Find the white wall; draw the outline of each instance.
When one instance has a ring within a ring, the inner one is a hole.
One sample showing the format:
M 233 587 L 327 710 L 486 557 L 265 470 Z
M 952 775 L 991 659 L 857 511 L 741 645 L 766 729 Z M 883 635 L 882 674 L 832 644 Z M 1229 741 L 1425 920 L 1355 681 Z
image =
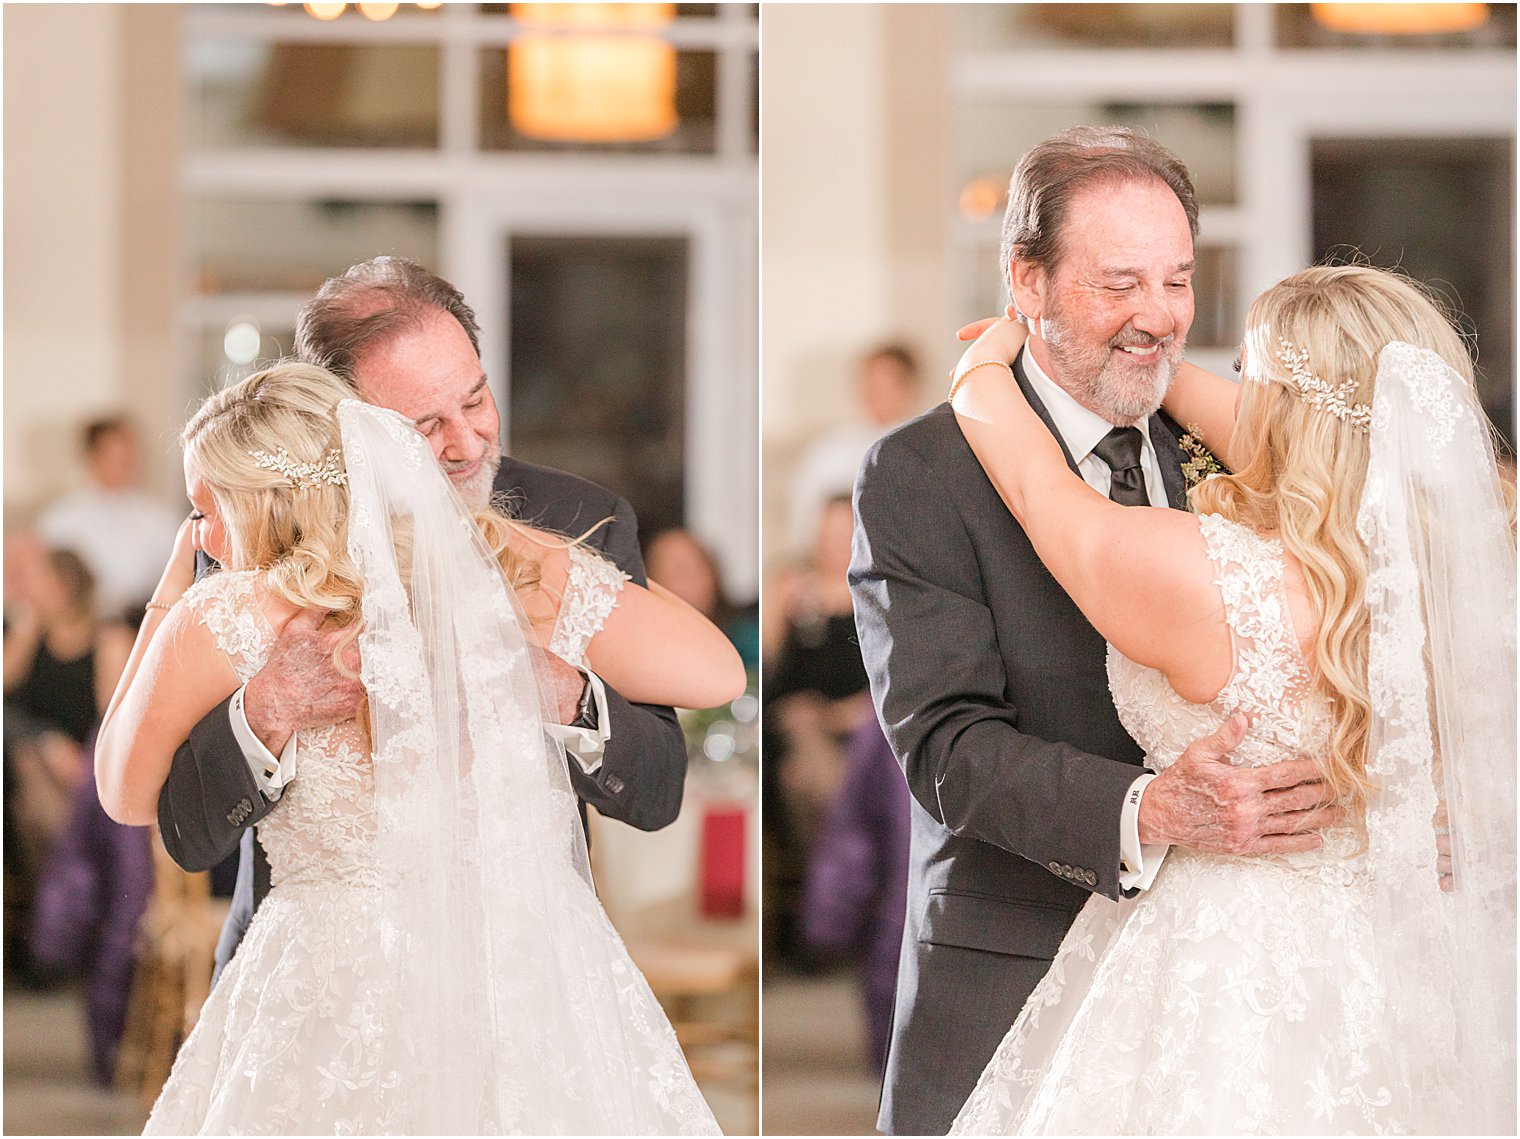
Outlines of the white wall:
M 767 436 L 786 436 L 848 415 L 851 356 L 866 342 L 891 332 L 888 300 L 890 267 L 885 241 L 888 213 L 887 124 L 882 96 L 886 84 L 882 9 L 872 5 L 798 5 L 768 6 L 762 20 L 762 54 L 766 69 L 762 89 L 762 280 L 763 424 Z
M 117 408 L 123 398 L 119 349 L 121 136 L 115 96 L 121 80 L 122 8 L 105 5 L 6 5 L 4 11 L 4 474 L 6 503 L 29 503 L 67 483 L 76 466 L 73 428 L 90 413 Z
M 851 417 L 854 368 L 860 354 L 882 340 L 905 340 L 924 360 L 924 406 L 937 402 L 942 371 L 955 357 L 943 218 L 950 181 L 944 14 L 927 5 L 786 5 L 766 6 L 762 21 L 762 351 L 763 521 L 767 564 L 782 554 L 785 505 L 795 459 L 806 442 L 828 426 Z

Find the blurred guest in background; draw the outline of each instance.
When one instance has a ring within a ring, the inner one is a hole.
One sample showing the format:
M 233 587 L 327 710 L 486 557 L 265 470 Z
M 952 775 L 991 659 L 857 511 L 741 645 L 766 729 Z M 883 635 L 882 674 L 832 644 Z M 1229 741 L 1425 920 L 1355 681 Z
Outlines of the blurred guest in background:
M 65 822 L 85 770 L 83 746 L 95 726 L 130 652 L 131 634 L 125 627 L 99 620 L 94 605 L 95 580 L 81 558 L 70 550 L 47 550 L 31 536 L 20 536 L 8 544 L 5 583 L 8 621 L 3 650 L 4 687 L 5 881 L 7 966 L 35 980 L 25 942 L 40 866 Z
M 861 462 L 871 443 L 918 412 L 920 400 L 918 362 L 911 348 L 891 342 L 872 350 L 860 360 L 856 380 L 857 415 L 853 420 L 833 427 L 812 442 L 800 459 L 791 489 L 788 530 L 791 549 L 795 555 L 804 557 L 813 544 L 820 514 L 831 497 L 851 494 Z
M 747 670 L 753 670 L 759 666 L 759 634 L 757 605 L 736 606 L 729 600 L 723 587 L 719 566 L 711 551 L 688 530 L 672 527 L 657 534 L 647 543 L 645 557 L 647 574 L 720 627 L 739 651 Z
M 809 956 L 797 933 L 803 870 L 824 812 L 840 787 L 845 768 L 844 741 L 872 714 L 846 577 L 851 551 L 853 516 L 850 497 L 841 494 L 827 501 L 818 518 L 812 555 L 807 565 L 784 569 L 768 590 L 763 639 L 767 666 L 764 688 L 764 780 L 768 920 L 780 959 L 800 964 Z
M 135 428 L 124 416 L 97 419 L 86 425 L 82 436 L 88 484 L 51 504 L 38 519 L 38 532 L 50 547 L 74 550 L 93 573 L 97 585 L 96 610 L 108 620 L 137 619 L 158 580 L 164 558 L 172 547 L 181 516 L 139 488 L 141 473 L 140 445 Z
M 138 927 L 154 887 L 150 829 L 118 825 L 103 812 L 93 778 L 82 778 L 66 825 L 46 857 L 35 893 L 28 946 L 34 966 L 51 975 L 85 972 L 85 1004 L 93 1077 L 100 1087 L 112 1086 L 136 961 Z M 86 751 L 86 763 L 93 748 L 93 737 Z
M 868 1032 L 869 1064 L 879 1078 L 885 1063 L 906 906 L 910 818 L 908 791 L 894 755 L 875 717 L 868 717 L 848 740 L 845 778 L 824 817 L 806 872 L 802 911 L 803 936 L 817 947 L 851 954 L 857 960 Z

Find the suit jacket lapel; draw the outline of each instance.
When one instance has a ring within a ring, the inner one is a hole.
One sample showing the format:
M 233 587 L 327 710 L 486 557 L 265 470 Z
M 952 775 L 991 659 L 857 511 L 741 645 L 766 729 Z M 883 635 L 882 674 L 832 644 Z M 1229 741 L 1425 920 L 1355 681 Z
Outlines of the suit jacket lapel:
M 1069 468 L 1080 477 L 1080 473 L 1063 437 L 1056 427 L 1054 421 L 1043 402 L 1037 395 L 1024 370 L 1023 360 L 1024 352 L 1028 349 L 1021 349 L 1014 362 L 1012 370 L 1017 383 L 1027 401 L 1059 444 Z
M 1186 489 L 1181 469 L 1184 459 L 1179 445 L 1174 423 L 1162 413 L 1158 412 L 1149 417 L 1149 433 L 1161 471 L 1169 505 L 1176 509 L 1187 510 Z

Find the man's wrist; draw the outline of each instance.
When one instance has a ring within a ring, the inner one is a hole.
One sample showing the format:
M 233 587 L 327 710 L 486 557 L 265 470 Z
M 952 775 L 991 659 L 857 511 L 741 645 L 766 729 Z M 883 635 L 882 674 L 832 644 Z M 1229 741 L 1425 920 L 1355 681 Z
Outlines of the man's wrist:
M 589 673 L 581 670 L 582 688 L 577 703 L 575 716 L 567 726 L 591 730 L 595 730 L 600 726 L 596 696 Z
M 264 701 L 258 698 L 255 676 L 244 688 L 243 712 L 250 731 L 273 755 L 280 755 L 294 732 L 293 728 L 283 723 L 275 716 L 269 713 Z

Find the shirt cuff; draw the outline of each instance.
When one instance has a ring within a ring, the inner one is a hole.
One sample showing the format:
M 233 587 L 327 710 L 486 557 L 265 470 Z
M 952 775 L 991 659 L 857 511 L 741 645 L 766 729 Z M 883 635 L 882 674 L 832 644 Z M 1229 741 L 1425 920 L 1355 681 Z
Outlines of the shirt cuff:
M 606 744 L 610 736 L 610 719 L 604 682 L 590 669 L 583 669 L 597 709 L 597 728 L 585 728 L 555 724 L 546 724 L 545 729 L 548 735 L 565 749 L 587 775 L 594 775 L 601 767 Z
M 1155 772 L 1147 772 L 1136 779 L 1125 796 L 1120 819 L 1120 847 L 1121 863 L 1119 881 L 1121 888 L 1128 890 L 1144 890 L 1151 885 L 1169 849 L 1169 844 L 1141 844 L 1138 833 L 1138 816 L 1145 789 L 1157 776 Z
M 245 688 L 240 687 L 231 698 L 229 716 L 231 728 L 257 785 L 264 797 L 271 802 L 279 800 L 284 787 L 295 777 L 297 765 L 297 733 L 292 733 L 278 760 L 252 731 L 247 722 L 244 707 Z

